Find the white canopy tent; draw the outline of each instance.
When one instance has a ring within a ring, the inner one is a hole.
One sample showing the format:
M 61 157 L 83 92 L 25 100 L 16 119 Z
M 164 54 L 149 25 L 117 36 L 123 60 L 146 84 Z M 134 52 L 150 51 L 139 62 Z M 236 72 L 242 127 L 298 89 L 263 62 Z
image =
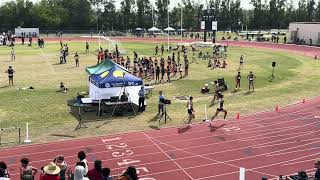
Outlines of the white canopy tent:
M 153 27 L 147 30 L 150 32 L 157 32 L 161 31 L 161 30 L 153 26 Z
M 163 30 L 165 31 L 175 31 L 175 29 L 171 27 L 168 27 Z
M 143 29 L 141 28 L 136 28 L 135 31 L 143 31 Z

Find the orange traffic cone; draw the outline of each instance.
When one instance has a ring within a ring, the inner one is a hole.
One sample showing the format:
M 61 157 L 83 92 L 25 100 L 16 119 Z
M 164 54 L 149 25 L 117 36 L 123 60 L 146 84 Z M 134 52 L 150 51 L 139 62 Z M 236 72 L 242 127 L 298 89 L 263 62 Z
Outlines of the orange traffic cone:
M 237 113 L 236 120 L 240 120 L 240 113 Z
M 276 112 L 280 111 L 279 110 L 279 106 L 276 106 L 275 109 Z
M 306 99 L 303 99 L 302 103 L 305 103 L 306 101 Z

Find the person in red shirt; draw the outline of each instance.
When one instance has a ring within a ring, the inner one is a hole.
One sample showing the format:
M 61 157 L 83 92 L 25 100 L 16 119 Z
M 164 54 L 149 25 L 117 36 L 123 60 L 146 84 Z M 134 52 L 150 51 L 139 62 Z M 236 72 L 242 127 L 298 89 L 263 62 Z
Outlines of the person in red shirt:
M 59 167 L 53 162 L 52 162 L 47 166 L 46 166 L 43 168 L 44 174 L 43 173 L 40 177 L 40 180 L 60 180 L 60 176 L 59 175 L 60 171 L 60 167 Z
M 95 160 L 94 164 L 94 168 L 88 171 L 87 175 L 90 180 L 103 180 L 102 169 L 102 164 L 101 160 Z

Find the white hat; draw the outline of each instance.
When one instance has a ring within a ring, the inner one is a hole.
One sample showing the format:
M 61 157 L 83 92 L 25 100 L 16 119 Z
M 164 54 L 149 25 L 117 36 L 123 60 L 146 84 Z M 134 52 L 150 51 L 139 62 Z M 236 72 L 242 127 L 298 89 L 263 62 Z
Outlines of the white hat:
M 60 173 L 60 169 L 54 162 L 50 162 L 50 163 L 49 165 L 44 167 L 44 171 L 46 174 L 55 175 Z

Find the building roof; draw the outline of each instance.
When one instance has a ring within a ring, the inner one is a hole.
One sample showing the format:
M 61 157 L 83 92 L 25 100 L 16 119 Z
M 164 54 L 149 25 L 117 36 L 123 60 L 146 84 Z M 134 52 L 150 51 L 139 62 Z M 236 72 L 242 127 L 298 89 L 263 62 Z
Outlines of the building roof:
M 320 24 L 320 22 L 292 22 L 289 24 Z

